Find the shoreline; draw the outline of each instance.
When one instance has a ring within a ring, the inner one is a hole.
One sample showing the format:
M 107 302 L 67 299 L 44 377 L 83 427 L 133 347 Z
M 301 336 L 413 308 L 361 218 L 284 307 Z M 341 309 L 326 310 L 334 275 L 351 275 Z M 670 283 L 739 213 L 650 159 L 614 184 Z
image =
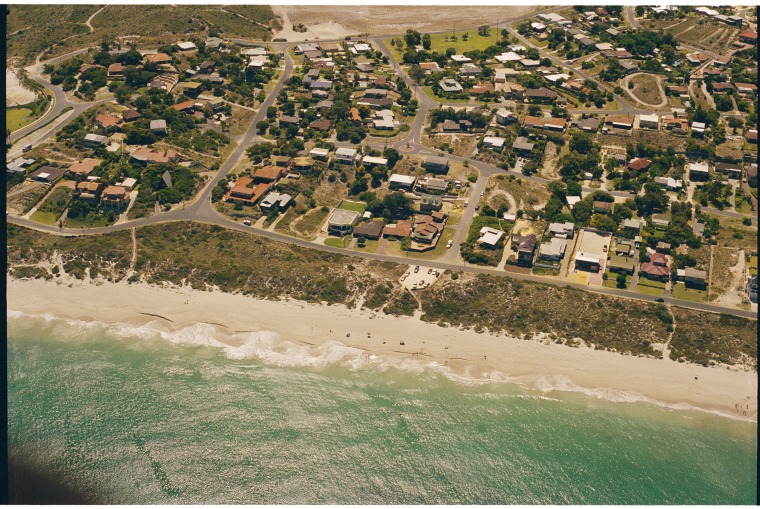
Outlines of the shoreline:
M 59 278 L 53 281 L 16 279 L 6 276 L 8 312 L 19 312 L 29 315 L 51 315 L 57 318 L 148 328 L 179 342 L 222 347 L 227 355 L 255 357 L 268 364 L 299 366 L 347 365 L 353 367 L 367 363 L 418 371 L 433 369 L 452 381 L 462 383 L 513 383 L 546 394 L 556 391 L 581 393 L 591 397 L 623 402 L 644 402 L 680 410 L 694 409 L 746 421 L 757 422 L 757 373 L 722 366 L 710 368 L 668 360 L 637 357 L 583 347 L 572 347 L 555 344 L 547 338 L 524 340 L 499 334 L 483 333 L 424 322 L 415 317 L 398 317 L 370 311 L 349 309 L 341 305 L 317 305 L 292 300 L 270 301 L 216 291 L 199 291 L 186 288 L 163 288 L 141 283 L 84 282 L 73 278 Z M 735 405 L 751 402 L 746 416 L 737 416 Z

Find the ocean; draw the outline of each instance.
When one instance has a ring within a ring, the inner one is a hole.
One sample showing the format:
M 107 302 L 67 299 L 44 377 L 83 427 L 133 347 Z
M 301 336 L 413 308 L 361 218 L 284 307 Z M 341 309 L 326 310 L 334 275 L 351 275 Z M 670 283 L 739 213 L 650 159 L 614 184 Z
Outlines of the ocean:
M 139 328 L 30 316 L 8 311 L 8 444 L 11 461 L 25 465 L 100 503 L 129 504 L 754 504 L 757 489 L 756 424 L 695 410 L 674 409 L 643 402 L 611 401 L 577 392 L 527 389 L 516 384 L 452 380 L 437 371 L 416 366 L 390 367 L 338 347 L 326 349 L 319 357 L 307 357 L 295 349 L 283 351 L 270 333 L 251 333 L 239 347 L 223 347 L 209 326 L 190 327 L 172 334 Z

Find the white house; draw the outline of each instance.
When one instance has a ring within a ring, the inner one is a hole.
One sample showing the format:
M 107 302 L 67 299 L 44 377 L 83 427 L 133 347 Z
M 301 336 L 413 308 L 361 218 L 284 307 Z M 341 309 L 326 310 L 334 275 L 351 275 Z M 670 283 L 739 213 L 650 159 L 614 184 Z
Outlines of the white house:
M 362 163 L 366 166 L 379 166 L 386 165 L 388 161 L 386 158 L 370 156 L 363 156 Z
M 554 222 L 556 223 L 550 223 L 548 229 L 554 236 L 564 238 L 572 239 L 574 234 L 574 223 L 570 222 L 566 222 L 562 223 Z
M 309 153 L 310 156 L 315 159 L 327 160 L 330 151 L 326 148 L 322 148 L 314 147 Z
M 503 231 L 488 227 L 482 227 L 480 231 L 481 236 L 478 240 L 479 243 L 490 247 L 495 247 L 502 240 L 506 233 Z
M 392 174 L 389 180 L 389 189 L 404 189 L 411 190 L 416 180 L 416 177 L 408 175 Z
M 560 261 L 563 257 L 565 253 L 567 241 L 565 239 L 558 237 L 553 237 L 547 242 L 543 242 L 539 248 L 539 258 L 544 260 L 553 261 Z
M 340 163 L 353 165 L 355 163 L 357 156 L 357 150 L 355 149 L 341 147 L 336 150 L 335 155 L 335 161 Z
M 473 61 L 470 58 L 463 55 L 453 55 L 452 54 L 451 59 L 452 60 L 458 64 L 469 63 Z
M 483 143 L 490 148 L 498 152 L 501 152 L 504 146 L 506 139 L 499 137 L 486 137 L 483 139 Z
M 511 111 L 505 108 L 501 108 L 496 112 L 495 117 L 496 122 L 502 125 L 505 125 L 516 119 L 515 114 Z
M 178 42 L 177 45 L 181 51 L 191 51 L 196 49 L 196 45 L 192 42 Z
M 640 115 L 639 120 L 639 128 L 655 129 L 659 129 L 659 118 L 657 114 L 651 113 L 653 114 L 644 114 Z

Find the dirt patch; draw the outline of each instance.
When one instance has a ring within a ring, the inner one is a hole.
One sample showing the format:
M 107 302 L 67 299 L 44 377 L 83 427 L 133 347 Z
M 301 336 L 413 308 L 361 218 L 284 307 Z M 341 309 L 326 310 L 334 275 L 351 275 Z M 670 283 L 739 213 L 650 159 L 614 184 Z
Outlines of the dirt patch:
M 27 104 L 36 100 L 37 96 L 35 92 L 23 86 L 14 69 L 6 68 L 6 106 L 9 107 Z
M 667 106 L 667 100 L 662 85 L 661 78 L 650 74 L 641 73 L 637 73 L 626 77 L 621 82 L 621 87 L 635 100 L 648 107 L 655 108 L 661 108 Z M 633 89 L 629 88 L 629 83 L 633 83 Z
M 557 171 L 557 165 L 559 158 L 556 144 L 547 141 L 545 148 L 544 155 L 544 162 L 542 166 L 539 170 L 539 176 L 546 179 L 551 180 L 559 178 L 559 175 Z
M 282 17 L 283 30 L 274 34 L 274 38 L 284 38 L 288 40 L 302 40 L 308 38 L 336 39 L 348 35 L 368 33 L 372 35 L 392 35 L 404 33 L 408 29 L 414 29 L 421 32 L 430 32 L 476 28 L 482 24 L 521 16 L 541 9 L 536 6 L 482 7 L 435 6 L 432 10 L 430 6 L 399 6 L 361 5 L 357 6 L 343 5 L 326 6 L 322 5 L 283 5 L 273 7 L 275 13 Z M 306 33 L 294 32 L 291 26 L 303 23 L 307 29 Z

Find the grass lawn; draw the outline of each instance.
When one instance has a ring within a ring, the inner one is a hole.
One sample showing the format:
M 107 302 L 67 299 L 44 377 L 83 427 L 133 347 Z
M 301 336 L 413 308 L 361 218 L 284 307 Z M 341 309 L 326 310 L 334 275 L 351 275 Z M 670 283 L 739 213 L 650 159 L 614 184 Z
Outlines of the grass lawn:
M 400 133 L 400 129 L 398 128 L 391 130 L 379 130 L 374 128 L 370 128 L 369 131 L 370 136 L 388 138 L 396 136 Z
M 477 34 L 477 29 L 430 34 L 431 44 L 431 51 L 437 51 L 444 54 L 448 48 L 454 48 L 457 54 L 475 50 L 484 50 L 488 47 L 496 44 L 501 38 L 499 31 L 491 27 L 488 36 L 481 36 Z M 463 40 L 462 37 L 466 32 L 468 35 L 467 40 Z M 456 37 L 456 41 L 451 40 L 452 35 Z
M 321 208 L 312 211 L 301 218 L 295 225 L 295 230 L 300 234 L 309 237 L 315 237 L 319 231 L 319 229 L 329 214 L 329 210 L 324 210 Z
M 557 269 L 551 269 L 543 267 L 533 267 L 532 271 L 534 275 L 549 276 L 559 276 L 561 270 Z
M 60 216 L 60 214 L 53 212 L 44 212 L 39 210 L 34 212 L 31 216 L 31 220 L 42 223 L 47 224 L 53 224 L 57 221 Z
M 366 203 L 360 202 L 356 202 L 345 200 L 343 200 L 338 208 L 357 212 L 363 214 L 366 209 Z
M 107 226 L 109 224 L 107 217 L 101 214 L 91 211 L 86 218 L 77 217 L 79 218 L 71 218 L 67 217 L 65 221 L 65 226 L 69 228 L 91 228 Z
M 345 236 L 341 238 L 331 237 L 325 240 L 324 243 L 325 245 L 338 248 L 346 248 L 350 244 L 351 240 L 351 236 Z
M 23 127 L 29 123 L 27 120 L 29 114 L 33 112 L 27 108 L 19 108 L 15 109 L 10 109 L 6 110 L 6 128 L 13 132 Z
M 758 256 L 751 256 L 749 263 L 748 268 L 750 275 L 756 275 L 758 271 Z
M 603 286 L 610 288 L 618 288 L 617 283 L 617 273 L 606 270 L 607 279 L 603 279 Z M 632 277 L 631 275 L 626 274 L 626 282 L 625 289 L 630 288 Z
M 439 102 L 446 103 L 457 103 L 466 104 L 470 102 L 470 99 L 449 99 L 440 97 L 433 93 L 432 86 L 425 86 L 421 87 L 427 96 L 431 99 Z
M 655 281 L 649 280 L 645 278 L 639 278 L 636 289 L 639 293 L 643 293 L 649 295 L 660 297 L 664 294 L 665 283 L 659 281 Z
M 354 245 L 354 250 L 357 251 L 363 252 L 376 253 L 379 247 L 380 240 L 365 240 L 365 244 L 364 247 L 360 247 L 358 243 Z
M 677 299 L 690 301 L 693 302 L 707 302 L 707 291 L 691 288 L 687 288 L 683 282 L 677 282 L 672 289 L 672 296 Z

